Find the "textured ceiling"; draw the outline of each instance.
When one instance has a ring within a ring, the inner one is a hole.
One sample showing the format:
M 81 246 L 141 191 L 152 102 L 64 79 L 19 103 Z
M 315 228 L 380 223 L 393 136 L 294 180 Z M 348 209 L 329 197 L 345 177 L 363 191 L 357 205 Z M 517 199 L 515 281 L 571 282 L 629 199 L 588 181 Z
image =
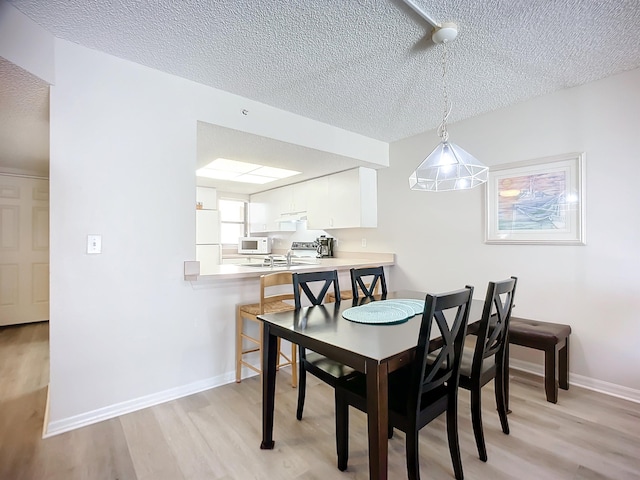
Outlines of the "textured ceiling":
M 9 0 L 9 3 L 56 36 L 77 43 L 383 141 L 392 141 L 435 128 L 442 117 L 441 51 L 430 40 L 431 26 L 400 0 L 228 0 L 224 1 L 130 0 Z M 453 106 L 449 121 L 453 122 L 563 88 L 575 86 L 640 66 L 640 4 L 638 0 L 413 0 L 436 21 L 458 23 L 459 37 L 449 46 L 448 83 Z

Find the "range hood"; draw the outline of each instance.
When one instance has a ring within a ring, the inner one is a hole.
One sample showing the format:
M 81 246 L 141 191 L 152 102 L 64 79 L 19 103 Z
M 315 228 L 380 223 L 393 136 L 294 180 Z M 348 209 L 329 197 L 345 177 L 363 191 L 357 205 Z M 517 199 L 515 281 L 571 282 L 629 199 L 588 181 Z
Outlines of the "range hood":
M 301 212 L 282 213 L 276 221 L 276 223 L 293 223 L 301 221 L 307 220 L 307 211 Z

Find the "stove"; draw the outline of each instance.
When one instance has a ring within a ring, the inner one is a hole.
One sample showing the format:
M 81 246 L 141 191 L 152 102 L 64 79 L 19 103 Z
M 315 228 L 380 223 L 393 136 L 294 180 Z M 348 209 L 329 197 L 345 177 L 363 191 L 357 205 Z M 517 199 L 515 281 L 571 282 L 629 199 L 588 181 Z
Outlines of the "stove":
M 296 257 L 316 257 L 317 255 L 318 244 L 316 241 L 306 242 L 301 242 L 293 241 L 291 247 L 292 255 Z

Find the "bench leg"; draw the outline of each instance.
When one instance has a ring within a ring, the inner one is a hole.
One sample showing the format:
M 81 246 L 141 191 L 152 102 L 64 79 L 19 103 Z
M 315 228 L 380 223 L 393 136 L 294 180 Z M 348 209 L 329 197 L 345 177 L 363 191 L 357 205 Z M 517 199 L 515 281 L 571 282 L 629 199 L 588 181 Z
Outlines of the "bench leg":
M 558 350 L 556 345 L 552 346 L 552 347 L 545 349 L 545 389 L 547 401 L 553 403 L 557 403 L 558 393 L 558 384 L 556 380 L 556 358 Z
M 565 338 L 563 346 L 559 350 L 559 359 L 558 364 L 559 370 L 559 387 L 565 390 L 569 390 L 569 337 Z

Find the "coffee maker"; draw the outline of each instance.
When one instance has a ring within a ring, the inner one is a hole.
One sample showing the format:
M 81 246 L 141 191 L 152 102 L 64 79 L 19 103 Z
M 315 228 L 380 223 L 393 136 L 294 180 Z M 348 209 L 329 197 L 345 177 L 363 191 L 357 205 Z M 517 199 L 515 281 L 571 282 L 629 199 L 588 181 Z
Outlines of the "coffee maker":
M 317 250 L 317 258 L 324 257 L 333 257 L 334 251 L 334 243 L 335 239 L 331 237 L 327 237 L 323 235 L 315 239 L 318 245 Z

